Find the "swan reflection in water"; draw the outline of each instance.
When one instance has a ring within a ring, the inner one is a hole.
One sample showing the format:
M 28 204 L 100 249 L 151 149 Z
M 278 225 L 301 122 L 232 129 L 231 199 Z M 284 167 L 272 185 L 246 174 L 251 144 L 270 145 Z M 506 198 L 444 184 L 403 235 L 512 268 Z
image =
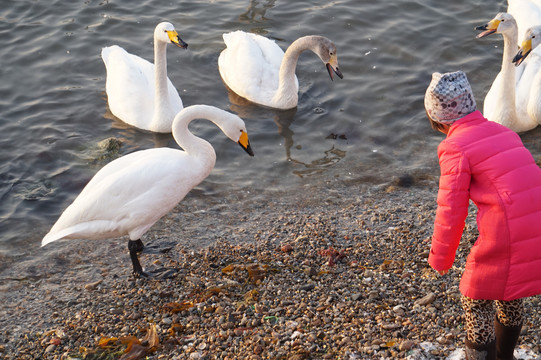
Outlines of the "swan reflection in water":
M 264 22 L 268 20 L 265 16 L 267 10 L 275 6 L 276 0 L 271 0 L 263 2 L 255 0 L 251 0 L 249 5 L 246 11 L 239 15 L 239 21 L 242 22 L 254 23 L 255 22 Z
M 103 117 L 111 121 L 111 128 L 115 130 L 115 138 L 120 142 L 122 146 L 129 149 L 129 152 L 152 146 L 143 146 L 150 141 L 155 148 L 168 146 L 175 147 L 176 143 L 173 138 L 171 133 L 157 133 L 139 129 L 127 124 L 113 115 L 107 104 L 106 106 L 106 110 Z M 125 148 L 123 152 L 127 152 Z
M 332 144 L 330 148 L 323 151 L 323 156 L 309 162 L 298 160 L 292 157 L 291 151 L 293 147 L 298 150 L 302 149 L 301 145 L 295 146 L 293 137 L 294 133 L 290 128 L 295 119 L 297 108 L 286 110 L 278 110 L 259 106 L 238 95 L 224 84 L 227 89 L 230 103 L 230 110 L 243 119 L 257 119 L 265 122 L 267 118 L 272 117 L 277 127 L 278 132 L 284 139 L 284 145 L 286 153 L 286 160 L 295 165 L 295 169 L 291 172 L 300 177 L 309 176 L 315 174 L 322 173 L 345 157 L 346 151 L 335 148 L 335 144 Z M 330 133 L 327 139 L 337 139 L 336 135 Z

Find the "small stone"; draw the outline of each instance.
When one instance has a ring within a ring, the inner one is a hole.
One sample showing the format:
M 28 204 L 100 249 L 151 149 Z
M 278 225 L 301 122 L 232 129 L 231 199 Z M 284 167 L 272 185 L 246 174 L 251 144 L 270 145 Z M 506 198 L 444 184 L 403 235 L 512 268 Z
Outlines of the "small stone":
M 418 305 L 422 306 L 424 305 L 431 304 L 436 298 L 436 294 L 432 292 L 422 297 L 424 298 L 419 299 L 414 302 L 414 305 Z
M 307 284 L 301 285 L 299 288 L 300 290 L 307 291 L 313 290 L 315 288 L 315 284 L 313 283 L 309 283 Z
M 265 310 L 264 306 L 263 306 L 259 304 L 255 304 L 254 306 L 254 310 L 256 314 L 262 314 L 266 311 Z
M 104 330 L 104 329 L 103 325 L 99 324 L 95 327 L 94 332 L 97 334 L 101 334 Z
M 254 348 L 254 354 L 259 355 L 263 352 L 263 347 L 260 345 L 256 345 Z
M 165 325 L 168 325 L 172 324 L 172 319 L 167 317 L 163 318 L 161 322 Z
M 413 341 L 409 340 L 404 340 L 399 346 L 399 350 L 402 351 L 408 351 L 412 349 L 415 344 Z
M 308 266 L 304 268 L 304 273 L 310 277 L 315 276 L 319 273 L 318 272 L 315 268 L 311 266 Z
M 383 324 L 382 327 L 384 330 L 393 330 L 398 328 L 401 326 L 398 324 Z
M 293 247 L 289 244 L 285 244 L 281 246 L 281 251 L 287 253 L 291 252 L 293 249 Z
M 443 336 L 439 336 L 436 340 L 437 342 L 443 345 L 446 345 L 450 343 L 450 341 Z
M 362 295 L 361 293 L 357 293 L 353 295 L 352 296 L 352 300 L 357 301 L 361 299 L 362 299 Z
M 371 291 L 369 294 L 369 300 L 374 300 L 379 298 L 379 292 L 377 291 Z
M 94 290 L 101 284 L 103 280 L 98 280 L 98 281 L 91 283 L 86 284 L 84 287 L 86 290 L 90 291 Z
M 56 349 L 56 345 L 52 344 L 48 346 L 45 351 L 46 353 L 50 353 L 54 351 Z
M 294 354 L 290 356 L 289 355 L 288 360 L 302 360 L 306 359 L 306 356 L 303 354 Z
M 393 307 L 393 311 L 398 315 L 403 316 L 405 314 L 406 310 L 406 308 L 402 305 L 397 305 Z
M 137 320 L 141 318 L 141 314 L 137 312 L 135 312 L 131 314 L 128 318 L 131 320 Z

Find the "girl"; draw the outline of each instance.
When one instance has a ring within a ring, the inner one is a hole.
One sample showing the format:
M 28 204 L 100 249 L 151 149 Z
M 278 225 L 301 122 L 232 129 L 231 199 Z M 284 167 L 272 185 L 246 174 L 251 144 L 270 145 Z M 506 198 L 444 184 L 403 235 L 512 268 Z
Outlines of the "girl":
M 435 73 L 425 95 L 425 108 L 432 127 L 448 135 L 437 148 L 441 172 L 434 229 L 428 262 L 440 275 L 444 275 L 452 266 L 468 213 L 469 198 L 478 206 L 477 224 L 479 235 L 468 256 L 464 272 L 460 283 L 461 301 L 465 314 L 466 344 L 466 359 L 513 359 L 513 353 L 520 333 L 523 320 L 522 298 L 541 294 L 541 170 L 516 133 L 501 125 L 487 120 L 476 109 L 476 104 L 465 73 L 459 71 L 445 74 Z

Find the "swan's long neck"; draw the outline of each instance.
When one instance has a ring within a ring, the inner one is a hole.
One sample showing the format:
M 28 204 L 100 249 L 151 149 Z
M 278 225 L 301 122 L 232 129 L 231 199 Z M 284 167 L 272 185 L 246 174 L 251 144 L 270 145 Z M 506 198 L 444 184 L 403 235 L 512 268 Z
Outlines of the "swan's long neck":
M 516 52 L 517 41 L 518 37 L 518 31 L 515 26 L 513 30 L 507 33 L 503 33 L 504 44 L 504 48 L 501 71 L 503 84 L 500 88 L 500 92 L 498 98 L 498 106 L 500 106 L 503 123 L 508 126 L 516 121 L 517 116 L 516 111 L 516 102 L 515 89 L 516 85 L 515 80 L 515 69 L 512 60 Z
M 175 140 L 184 150 L 190 156 L 198 159 L 208 171 L 205 176 L 209 174 L 215 164 L 216 156 L 214 149 L 211 144 L 205 140 L 194 135 L 189 131 L 188 126 L 193 119 L 207 119 L 220 126 L 222 121 L 217 109 L 206 105 L 193 105 L 182 110 L 175 118 L 172 129 L 172 133 Z
M 293 105 L 289 107 L 295 107 L 298 101 L 298 91 L 295 79 L 295 72 L 299 56 L 304 51 L 312 48 L 312 46 L 315 42 L 313 36 L 306 36 L 298 39 L 291 44 L 286 51 L 282 60 L 279 72 L 279 86 L 273 98 L 273 102 Z
M 171 118 L 175 114 L 169 114 L 170 110 L 167 77 L 167 69 L 166 50 L 167 44 L 154 38 L 154 63 L 155 67 L 154 72 L 154 86 L 155 90 L 154 99 L 154 110 L 152 122 L 155 124 L 159 122 L 163 119 Z

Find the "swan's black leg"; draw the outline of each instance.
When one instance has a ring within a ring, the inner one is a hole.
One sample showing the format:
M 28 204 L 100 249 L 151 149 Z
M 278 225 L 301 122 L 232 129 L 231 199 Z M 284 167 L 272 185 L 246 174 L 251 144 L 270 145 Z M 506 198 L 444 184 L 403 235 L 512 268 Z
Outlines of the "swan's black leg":
M 129 240 L 128 244 L 128 248 L 133 267 L 133 273 L 135 277 L 143 276 L 147 276 L 147 274 L 143 272 L 142 267 L 138 259 L 138 258 L 137 254 L 143 251 L 144 247 L 144 245 L 140 239 L 134 241 L 133 240 Z

